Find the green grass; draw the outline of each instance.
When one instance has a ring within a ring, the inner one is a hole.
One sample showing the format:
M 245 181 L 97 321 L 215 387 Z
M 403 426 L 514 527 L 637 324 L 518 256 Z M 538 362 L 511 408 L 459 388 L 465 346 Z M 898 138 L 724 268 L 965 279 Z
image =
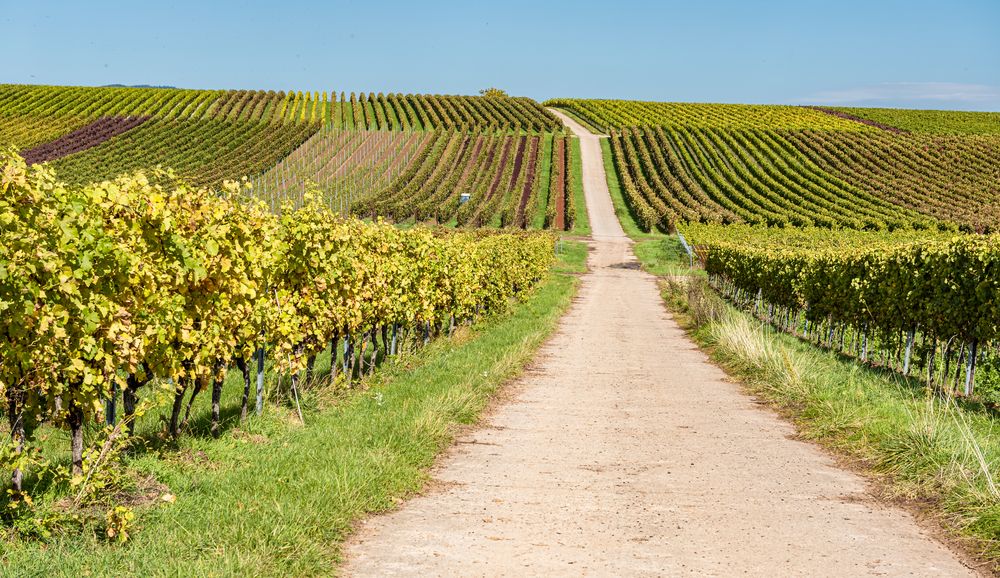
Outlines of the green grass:
M 353 522 L 367 513 L 387 510 L 422 487 L 428 478 L 427 470 L 459 424 L 474 423 L 496 389 L 521 371 L 571 302 L 578 280 L 565 273 L 582 270 L 587 248 L 580 242 L 562 242 L 560 260 L 546 280 L 509 314 L 485 321 L 453 339 L 441 339 L 419 353 L 386 366 L 367 388 L 341 392 L 321 387 L 304 394 L 305 425 L 301 425 L 288 406 L 270 406 L 263 417 L 250 419 L 242 429 L 232 428 L 216 440 L 200 434 L 183 437 L 178 448 L 141 453 L 128 464 L 133 471 L 153 474 L 177 496 L 176 504 L 158 503 L 140 512 L 139 530 L 125 546 L 108 545 L 96 532 L 58 536 L 46 542 L 8 540 L 0 554 L 0 575 L 20 576 L 307 576 L 332 574 L 338 559 L 340 544 L 349 533 Z M 199 404 L 195 412 L 196 434 L 203 425 L 207 405 Z M 233 398 L 226 398 L 231 412 Z
M 679 240 L 676 236 L 662 236 L 661 238 L 643 239 L 638 240 L 633 246 L 633 250 L 643 269 L 652 274 L 660 277 L 673 276 L 680 276 L 694 274 L 705 274 L 703 269 L 692 269 L 690 260 Z
M 587 271 L 586 262 L 588 251 L 588 247 L 585 243 L 577 241 L 560 239 L 557 243 L 557 249 L 558 261 L 554 269 L 555 273 L 583 273 Z
M 582 236 L 590 236 L 591 230 L 583 187 L 581 146 L 578 138 L 570 139 L 571 147 L 571 151 L 569 167 L 571 182 L 571 191 L 573 195 L 575 206 L 575 220 L 571 234 Z
M 709 350 L 712 357 L 759 399 L 765 400 L 794 422 L 802 435 L 845 457 L 878 483 L 874 486 L 885 499 L 900 500 L 930 513 L 950 531 L 961 537 L 964 545 L 995 567 L 1000 559 L 1000 494 L 995 487 L 1000 450 L 994 414 L 981 406 L 965 404 L 931 393 L 916 381 L 907 380 L 893 373 L 874 370 L 780 332 L 723 303 L 702 279 L 686 283 L 664 283 L 664 295 L 698 343 Z
M 535 229 L 544 229 L 545 217 L 550 191 L 549 191 L 553 142 L 553 133 L 545 133 L 542 137 L 541 160 L 540 171 L 535 209 L 530 221 L 530 226 Z

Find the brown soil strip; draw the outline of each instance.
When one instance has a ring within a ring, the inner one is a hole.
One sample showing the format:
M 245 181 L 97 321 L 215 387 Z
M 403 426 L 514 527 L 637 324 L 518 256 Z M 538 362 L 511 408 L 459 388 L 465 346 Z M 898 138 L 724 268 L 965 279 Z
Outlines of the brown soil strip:
M 99 119 L 81 128 L 66 134 L 54 140 L 24 151 L 23 157 L 29 165 L 55 160 L 91 148 L 140 125 L 151 117 L 145 116 L 132 116 L 128 117 L 107 117 Z
M 527 168 L 526 178 L 523 187 L 522 192 L 517 211 L 515 222 L 519 223 L 520 227 L 525 228 L 526 222 L 525 209 L 530 198 L 535 180 L 534 176 L 536 172 L 537 164 L 539 154 L 539 137 L 533 137 L 530 150 L 530 156 Z

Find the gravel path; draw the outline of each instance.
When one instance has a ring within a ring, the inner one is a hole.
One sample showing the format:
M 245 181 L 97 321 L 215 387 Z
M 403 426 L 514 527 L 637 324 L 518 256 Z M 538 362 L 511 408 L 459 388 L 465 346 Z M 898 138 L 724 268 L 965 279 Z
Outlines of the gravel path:
M 948 549 L 929 537 L 907 513 L 872 502 L 860 477 L 840 469 L 817 447 L 795 440 L 793 428 L 740 392 L 688 339 L 663 308 L 653 277 L 640 271 L 613 212 L 604 177 L 598 140 L 566 117 L 562 118 L 582 139 L 585 189 L 594 242 L 577 301 L 527 373 L 512 387 L 514 400 L 499 407 L 478 430 L 465 434 L 432 474 L 437 484 L 396 511 L 367 520 L 347 546 L 345 574 L 363 576 L 974 576 Z

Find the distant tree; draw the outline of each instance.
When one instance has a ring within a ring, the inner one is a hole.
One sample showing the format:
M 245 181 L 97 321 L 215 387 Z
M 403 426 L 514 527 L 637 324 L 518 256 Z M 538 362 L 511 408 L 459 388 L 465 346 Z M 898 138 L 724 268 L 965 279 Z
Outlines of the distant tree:
M 479 94 L 484 97 L 493 98 L 509 98 L 508 92 L 498 88 L 490 87 L 479 91 Z

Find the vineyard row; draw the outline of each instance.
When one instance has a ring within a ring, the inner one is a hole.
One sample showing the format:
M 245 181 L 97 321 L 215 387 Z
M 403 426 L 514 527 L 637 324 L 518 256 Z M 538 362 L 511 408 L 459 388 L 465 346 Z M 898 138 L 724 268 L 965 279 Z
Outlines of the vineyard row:
M 671 230 L 679 223 L 694 222 L 717 223 L 755 223 L 771 225 L 842 227 L 868 229 L 911 227 L 928 228 L 937 225 L 935 219 L 898 205 L 823 169 L 821 159 L 795 148 L 790 140 L 797 134 L 762 130 L 740 131 L 652 127 L 625 129 L 611 133 L 611 148 L 624 195 L 643 230 Z M 817 132 L 811 134 L 821 137 L 831 133 Z
M 565 108 L 608 131 L 632 127 L 703 128 L 741 130 L 760 129 L 871 131 L 876 129 L 854 121 L 838 118 L 817 110 L 798 106 L 688 103 L 674 103 L 616 100 L 570 99 L 555 99 L 544 102 L 545 106 Z
M 780 240 L 781 230 L 701 226 L 686 230 L 715 286 L 739 306 L 782 329 L 841 352 L 853 352 L 858 358 L 909 374 L 918 366 L 928 384 L 970 395 L 978 378 L 985 387 L 984 395 L 998 401 L 1000 307 L 995 298 L 1000 290 L 1000 237 L 973 235 L 945 238 L 938 234 L 916 241 L 914 234 L 852 233 L 837 242 L 838 234 L 818 229 L 796 231 L 793 239 Z
M 561 197 L 563 227 L 572 226 L 572 218 L 565 218 L 573 206 L 564 200 L 570 195 L 566 178 L 556 184 L 561 189 L 553 191 L 550 180 L 542 182 L 541 166 L 545 160 L 550 160 L 550 171 L 565 171 L 569 137 L 556 135 L 520 136 L 497 134 L 472 134 L 438 131 L 423 142 L 408 165 L 388 187 L 353 203 L 352 211 L 361 217 L 384 216 L 398 222 L 410 219 L 471 226 L 528 227 L 539 208 L 538 203 L 554 202 Z M 556 150 L 562 151 L 562 157 L 553 156 Z M 549 159 L 543 159 L 544 151 L 549 151 Z
M 0 118 L 3 124 L 23 123 L 22 118 L 63 120 L 69 118 L 75 123 L 86 122 L 105 117 L 128 116 L 147 116 L 170 119 L 251 121 L 256 122 L 329 124 L 340 128 L 382 130 L 429 130 L 441 128 L 527 132 L 554 132 L 562 130 L 561 122 L 538 103 L 528 98 L 500 96 L 472 96 L 353 93 L 318 92 L 229 90 L 223 91 L 107 87 L 103 88 L 12 85 L 0 85 Z M 0 134 L 6 142 L 26 147 L 23 130 L 4 129 Z
M 262 202 L 247 202 L 231 182 L 223 192 L 191 188 L 160 170 L 76 189 L 59 183 L 50 168 L 39 165 L 28 168 L 18 156 L 6 154 L 0 184 L 0 332 L 0 386 L 12 439 L 0 456 L 14 474 L 15 491 L 20 491 L 25 468 L 36 454 L 29 450 L 34 429 L 44 421 L 70 430 L 73 474 L 83 475 L 97 454 L 83 451 L 83 424 L 113 416 L 119 395 L 124 405 L 125 423 L 131 423 L 144 386 L 166 386 L 175 398 L 167 429 L 175 436 L 183 430 L 182 409 L 202 390 L 212 391 L 212 432 L 218 434 L 222 377 L 231 364 L 245 373 L 243 414 L 250 394 L 252 366 L 262 367 L 264 351 L 278 373 L 290 374 L 293 393 L 299 376 L 318 352 L 345 341 L 348 376 L 358 373 L 368 359 L 368 372 L 402 332 L 429 339 L 432 334 L 504 308 L 544 276 L 553 257 L 553 238 L 545 233 L 458 233 L 416 228 L 404 231 L 388 225 L 341 219 L 314 200 L 276 215 Z

